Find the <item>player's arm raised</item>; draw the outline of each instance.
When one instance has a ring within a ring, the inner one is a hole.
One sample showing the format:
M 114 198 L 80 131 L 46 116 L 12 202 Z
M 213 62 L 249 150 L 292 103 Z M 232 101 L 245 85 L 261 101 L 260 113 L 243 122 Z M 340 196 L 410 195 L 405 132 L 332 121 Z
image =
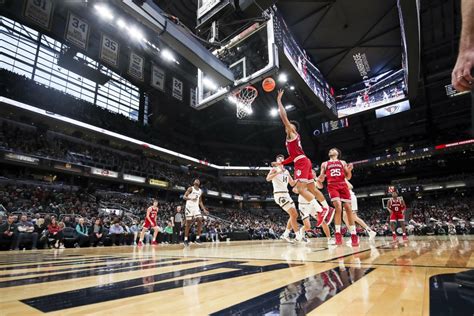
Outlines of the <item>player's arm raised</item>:
M 352 177 L 353 164 L 352 163 L 348 164 L 344 161 L 341 161 L 344 167 L 345 176 L 347 180 L 350 180 Z
M 266 181 L 269 182 L 271 182 L 273 179 L 278 173 L 276 168 L 272 168 L 269 172 L 266 177 Z
M 188 196 L 192 193 L 192 187 L 189 187 L 185 193 L 183 197 L 183 199 L 187 201 L 188 200 L 194 200 Z
M 297 133 L 295 129 L 289 120 L 284 106 L 283 105 L 281 100 L 284 93 L 284 89 L 280 89 L 278 92 L 277 101 L 278 105 L 279 115 L 285 127 L 287 134 L 290 138 L 293 138 Z

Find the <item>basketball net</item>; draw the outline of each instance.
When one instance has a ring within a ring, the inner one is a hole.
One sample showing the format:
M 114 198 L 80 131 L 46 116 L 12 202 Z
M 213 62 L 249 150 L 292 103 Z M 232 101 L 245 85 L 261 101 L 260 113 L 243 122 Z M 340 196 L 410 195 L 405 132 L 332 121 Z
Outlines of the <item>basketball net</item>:
M 252 108 L 252 104 L 258 95 L 258 92 L 256 88 L 252 86 L 247 86 L 238 91 L 233 94 L 236 107 L 236 115 L 238 119 L 242 119 L 249 115 L 253 112 Z

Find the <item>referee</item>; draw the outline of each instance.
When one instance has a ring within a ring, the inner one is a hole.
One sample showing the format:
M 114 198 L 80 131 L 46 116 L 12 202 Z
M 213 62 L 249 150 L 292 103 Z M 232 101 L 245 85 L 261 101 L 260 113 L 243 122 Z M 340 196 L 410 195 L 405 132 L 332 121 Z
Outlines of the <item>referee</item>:
M 173 224 L 173 241 L 174 243 L 178 244 L 180 243 L 182 238 L 181 239 L 182 224 L 183 220 L 181 212 L 182 208 L 181 206 L 177 206 L 176 209 L 176 213 L 171 219 L 171 220 Z

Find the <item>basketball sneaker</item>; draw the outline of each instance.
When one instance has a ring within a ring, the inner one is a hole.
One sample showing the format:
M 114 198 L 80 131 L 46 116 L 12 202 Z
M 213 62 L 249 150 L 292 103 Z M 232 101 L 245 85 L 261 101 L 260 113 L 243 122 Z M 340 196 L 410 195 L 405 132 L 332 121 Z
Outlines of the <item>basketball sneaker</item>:
M 282 235 L 281 239 L 282 239 L 289 243 L 293 243 L 294 241 L 287 235 Z
M 141 241 L 138 242 L 138 247 L 142 247 L 143 246 L 143 242 Z
M 151 245 L 158 245 L 158 242 L 154 241 L 152 241 Z
M 352 246 L 353 247 L 358 247 L 359 245 L 359 239 L 357 235 L 358 234 L 351 234 Z
M 316 226 L 319 227 L 321 226 L 323 222 L 325 222 L 329 225 L 332 221 L 334 217 L 335 209 L 331 207 L 329 209 L 327 208 L 322 208 L 324 209 L 320 212 L 318 212 L 317 218 L 317 222 Z
M 342 238 L 342 234 L 341 233 L 337 233 L 336 231 L 335 236 L 335 244 L 338 245 L 338 246 L 343 244 Z
M 327 244 L 330 245 L 335 245 L 336 243 L 335 239 L 333 238 L 329 238 Z
M 369 240 L 374 240 L 377 234 L 376 232 L 371 230 L 371 231 L 368 232 L 369 238 Z
M 190 245 L 189 241 L 187 240 L 184 241 L 184 246 L 187 247 L 191 246 Z
M 405 235 L 403 235 L 403 241 L 406 242 L 408 241 L 408 237 Z
M 195 241 L 195 244 L 201 245 L 202 243 L 200 239 L 198 237 Z
M 397 235 L 396 234 L 392 234 L 392 236 L 393 242 L 397 242 L 398 240 L 397 239 Z

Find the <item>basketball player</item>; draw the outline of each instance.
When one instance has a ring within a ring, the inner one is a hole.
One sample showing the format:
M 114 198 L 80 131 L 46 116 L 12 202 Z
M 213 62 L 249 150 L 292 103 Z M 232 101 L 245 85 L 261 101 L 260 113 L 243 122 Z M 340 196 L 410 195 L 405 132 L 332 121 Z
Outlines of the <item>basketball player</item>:
M 387 204 L 387 208 L 390 213 L 390 224 L 392 232 L 393 241 L 395 242 L 397 241 L 396 226 L 396 222 L 399 221 L 402 227 L 403 237 L 403 241 L 407 241 L 408 239 L 406 235 L 406 228 L 404 218 L 404 212 L 406 208 L 405 202 L 399 197 L 395 190 L 392 194 L 392 198 L 390 198 Z
M 281 237 L 288 242 L 293 242 L 289 237 L 290 229 L 294 229 L 293 230 L 296 236 L 296 241 L 301 241 L 302 235 L 299 230 L 297 220 L 298 214 L 294 203 L 289 194 L 288 188 L 288 184 L 294 186 L 296 183 L 291 176 L 288 170 L 281 166 L 279 166 L 271 169 L 266 178 L 266 181 L 270 182 L 271 180 L 273 186 L 274 200 L 284 211 L 288 213 L 290 217 L 287 224 L 287 228 Z M 283 155 L 277 155 L 276 160 L 277 162 L 281 162 L 285 159 Z
M 286 145 L 289 157 L 281 162 L 275 162 L 271 165 L 284 165 L 294 163 L 294 177 L 299 194 L 303 196 L 310 204 L 314 210 L 319 210 L 316 197 L 323 207 L 318 211 L 317 227 L 320 227 L 325 220 L 327 224 L 330 224 L 334 216 L 334 209 L 329 207 L 322 193 L 315 186 L 311 160 L 306 156 L 302 148 L 300 137 L 294 124 L 289 121 L 285 108 L 282 103 L 281 100 L 285 90 L 279 90 L 277 100 L 280 117 L 284 125 L 286 133 Z
M 353 164 L 348 164 L 344 161 L 339 159 L 341 152 L 338 148 L 332 148 L 329 152 L 329 160 L 321 164 L 321 172 L 318 181 L 322 183 L 327 178 L 327 187 L 329 195 L 336 209 L 335 222 L 335 233 L 336 245 L 342 245 L 341 223 L 342 221 L 342 208 L 344 207 L 347 216 L 348 226 L 351 236 L 352 246 L 356 248 L 359 244 L 359 239 L 357 235 L 351 206 L 351 198 L 348 186 L 345 179 L 351 180 L 352 174 Z
M 204 205 L 202 201 L 202 191 L 200 187 L 200 179 L 195 179 L 192 186 L 188 188 L 183 197 L 184 200 L 186 200 L 185 211 L 186 222 L 184 242 L 185 246 L 189 246 L 189 242 L 188 240 L 190 228 L 192 224 L 195 219 L 197 220 L 197 234 L 195 243 L 201 244 L 200 237 L 202 230 L 202 219 L 201 208 L 207 216 L 208 212 Z
M 303 222 L 304 226 L 301 228 L 305 230 L 303 231 L 306 233 L 311 230 L 310 216 L 317 220 L 317 214 L 318 210 L 314 210 L 302 195 L 298 195 L 298 208 L 300 212 L 300 217 Z M 323 222 L 321 226 L 327 238 L 328 244 L 331 244 L 331 238 L 329 227 L 327 223 Z M 299 194 L 296 187 L 292 189 L 295 194 Z M 317 207 L 321 208 L 318 202 Z
M 148 231 L 152 228 L 154 232 L 153 234 L 153 238 L 151 244 L 153 245 L 157 245 L 156 239 L 159 231 L 159 227 L 157 225 L 158 202 L 158 201 L 159 200 L 153 199 L 153 204 L 147 210 L 145 221 L 144 225 L 141 232 L 139 241 L 138 246 L 143 246 L 143 240 L 146 233 Z
M 357 210 L 358 212 L 358 207 L 357 198 L 354 192 L 353 191 L 353 187 L 351 183 L 346 179 L 346 182 L 349 188 L 351 199 L 351 206 L 353 214 L 354 222 L 364 228 L 369 237 L 369 240 L 374 240 L 375 236 L 376 236 L 376 232 L 371 229 L 358 215 Z M 347 226 L 349 226 L 347 221 L 347 217 L 345 213 L 343 213 L 343 219 Z

